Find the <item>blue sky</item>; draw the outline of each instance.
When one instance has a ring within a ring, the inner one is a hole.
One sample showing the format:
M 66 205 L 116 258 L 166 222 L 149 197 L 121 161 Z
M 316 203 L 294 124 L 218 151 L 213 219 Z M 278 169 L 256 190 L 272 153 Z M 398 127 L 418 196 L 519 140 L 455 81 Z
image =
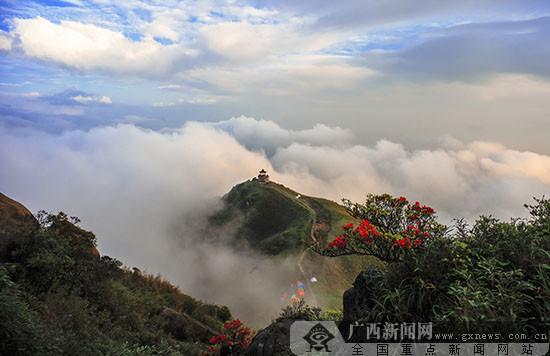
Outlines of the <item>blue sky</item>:
M 63 130 L 129 122 L 151 128 L 178 127 L 189 120 L 218 121 L 241 115 L 267 119 L 291 128 L 306 128 L 318 123 L 352 128 L 371 141 L 385 136 L 415 145 L 448 133 L 464 140 L 491 139 L 525 149 L 550 151 L 540 136 L 540 127 L 512 142 L 510 134 L 517 114 L 532 110 L 534 100 L 538 110 L 528 119 L 539 123 L 549 110 L 545 100 L 535 98 L 546 95 L 550 71 L 550 50 L 546 43 L 550 36 L 550 3 L 546 1 L 381 1 L 249 1 L 119 1 L 99 0 L 39 1 L 5 1 L 0 1 L 0 118 L 6 126 L 29 127 L 56 132 Z M 516 102 L 511 109 L 508 98 L 518 96 L 509 82 L 515 80 L 526 83 L 520 95 L 529 95 L 529 103 Z M 83 99 L 52 102 L 51 98 L 65 95 L 71 92 L 80 92 Z M 455 117 L 444 119 L 454 107 L 465 110 L 460 124 Z M 413 140 L 395 126 L 416 134 Z M 429 100 L 435 92 L 442 97 L 434 101 Z M 496 127 L 494 115 L 503 115 Z

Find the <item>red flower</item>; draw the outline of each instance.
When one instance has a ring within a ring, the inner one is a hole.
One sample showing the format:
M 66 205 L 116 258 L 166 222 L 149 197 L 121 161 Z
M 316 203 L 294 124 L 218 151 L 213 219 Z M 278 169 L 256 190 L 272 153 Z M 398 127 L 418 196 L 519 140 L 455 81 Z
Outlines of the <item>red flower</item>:
M 412 246 L 412 242 L 409 236 L 404 238 L 400 239 L 394 241 L 393 244 L 394 247 L 405 248 L 411 248 Z
M 398 203 L 403 204 L 407 203 L 408 201 L 405 197 L 401 196 L 397 199 L 397 201 Z
M 246 349 L 249 345 L 251 341 L 251 332 L 250 328 L 244 326 L 240 320 L 236 319 L 225 323 L 224 325 L 225 330 L 223 334 L 219 334 L 214 336 L 209 340 L 211 344 L 208 348 L 208 352 L 201 353 L 201 356 L 214 356 L 219 355 L 220 349 L 223 345 L 234 346 L 232 345 L 237 345 L 239 349 Z
M 346 242 L 345 238 L 343 236 L 339 236 L 329 243 L 328 247 L 329 249 L 336 248 L 345 248 L 347 243 Z
M 368 220 L 363 220 L 357 227 L 355 231 L 359 233 L 360 237 L 364 238 L 365 240 L 370 241 L 370 237 L 372 236 L 376 237 L 380 236 L 379 232 L 376 229 Z
M 241 327 L 242 325 L 242 323 L 239 319 L 235 319 L 235 320 L 224 323 L 224 328 L 227 329 L 237 329 Z
M 428 206 L 423 206 L 422 209 L 422 213 L 426 215 L 431 215 L 435 213 L 435 210 L 432 208 Z
M 349 223 L 347 224 L 342 226 L 343 229 L 345 230 L 349 230 L 353 228 L 354 226 L 354 224 L 353 223 Z
M 405 240 L 403 239 L 397 239 L 399 240 L 395 240 L 393 244 L 394 246 L 401 247 L 401 248 L 405 246 Z

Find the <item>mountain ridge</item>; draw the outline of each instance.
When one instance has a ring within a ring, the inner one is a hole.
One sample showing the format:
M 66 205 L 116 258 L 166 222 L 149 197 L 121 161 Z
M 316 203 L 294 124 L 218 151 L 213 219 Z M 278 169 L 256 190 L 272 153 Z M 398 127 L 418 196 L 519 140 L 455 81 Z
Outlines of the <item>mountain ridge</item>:
M 342 225 L 357 220 L 348 213 L 345 207 L 333 201 L 323 198 L 304 195 L 279 183 L 253 178 L 234 186 L 227 194 L 222 197 L 223 207 L 210 217 L 210 223 L 219 229 L 229 225 L 234 231 L 234 242 L 245 244 L 255 251 L 266 256 L 294 256 L 297 270 L 289 277 L 289 281 L 304 280 L 308 288 L 305 298 L 308 303 L 316 304 L 325 309 L 342 309 L 341 294 L 352 286 L 354 277 L 367 265 L 380 265 L 380 261 L 371 256 L 345 256 L 333 258 L 326 258 L 312 251 L 310 247 L 318 243 L 322 245 L 342 232 Z M 308 283 L 315 276 L 316 283 Z M 276 230 L 270 227 L 276 224 Z
M 355 220 L 342 206 L 328 199 L 303 195 L 281 184 L 271 181 L 263 182 L 255 178 L 236 185 L 222 198 L 223 208 L 211 216 L 210 222 L 218 226 L 237 222 L 241 225 L 236 234 L 239 239 L 244 239 L 253 249 L 268 255 L 278 255 L 282 253 L 295 253 L 307 247 L 312 243 L 325 241 L 330 238 L 336 236 L 342 224 Z

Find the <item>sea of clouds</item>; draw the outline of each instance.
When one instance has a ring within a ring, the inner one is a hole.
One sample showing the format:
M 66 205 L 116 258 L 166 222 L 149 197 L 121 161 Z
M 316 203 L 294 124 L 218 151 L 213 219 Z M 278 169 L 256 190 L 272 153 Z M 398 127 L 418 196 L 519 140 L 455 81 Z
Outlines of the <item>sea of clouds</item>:
M 409 149 L 401 144 L 382 139 L 376 142 L 363 142 L 349 130 L 320 124 L 306 130 L 288 130 L 270 121 L 240 117 L 214 123 L 189 122 L 177 130 L 154 131 L 128 125 L 98 127 L 85 131 L 69 131 L 53 134 L 29 130 L 5 129 L 0 130 L 0 191 L 21 202 L 32 210 L 64 211 L 82 218 L 82 225 L 97 234 L 101 252 L 151 273 L 160 273 L 177 284 L 187 293 L 212 302 L 228 304 L 237 315 L 256 322 L 266 322 L 273 315 L 286 274 L 293 268 L 292 262 L 266 259 L 249 251 L 233 249 L 226 235 L 214 243 L 201 237 L 208 215 L 220 205 L 219 198 L 237 183 L 252 178 L 262 168 L 267 169 L 273 179 L 302 193 L 337 200 L 345 197 L 360 202 L 367 193 L 389 193 L 424 202 L 434 207 L 444 221 L 449 222 L 454 217 L 463 217 L 471 221 L 480 214 L 491 214 L 505 219 L 526 214 L 523 204 L 550 191 L 550 156 L 514 150 L 494 142 L 462 142 L 449 137 L 440 138 L 436 145 L 425 149 Z

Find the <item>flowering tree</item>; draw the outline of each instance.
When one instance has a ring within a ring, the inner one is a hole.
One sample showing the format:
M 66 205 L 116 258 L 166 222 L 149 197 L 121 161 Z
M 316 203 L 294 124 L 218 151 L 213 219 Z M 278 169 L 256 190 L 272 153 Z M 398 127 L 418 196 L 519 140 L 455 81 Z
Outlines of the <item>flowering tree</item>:
M 244 326 L 240 320 L 237 319 L 224 323 L 223 332 L 211 338 L 210 341 L 211 345 L 208 347 L 208 351 L 201 354 L 201 356 L 216 356 L 222 354 L 222 350 L 227 350 L 226 354 L 239 354 L 239 352 L 245 350 L 250 344 L 252 337 L 251 328 Z
M 445 227 L 437 222 L 434 209 L 418 202 L 411 203 L 404 197 L 394 197 L 388 194 L 378 195 L 369 194 L 365 204 L 352 203 L 348 200 L 344 200 L 344 205 L 351 215 L 361 221 L 357 223 L 349 223 L 343 226 L 343 233 L 338 236 L 325 247 L 317 246 L 312 247 L 315 251 L 323 255 L 332 257 L 346 255 L 371 255 L 387 262 L 398 261 L 408 250 L 423 248 L 435 236 L 442 234 Z

